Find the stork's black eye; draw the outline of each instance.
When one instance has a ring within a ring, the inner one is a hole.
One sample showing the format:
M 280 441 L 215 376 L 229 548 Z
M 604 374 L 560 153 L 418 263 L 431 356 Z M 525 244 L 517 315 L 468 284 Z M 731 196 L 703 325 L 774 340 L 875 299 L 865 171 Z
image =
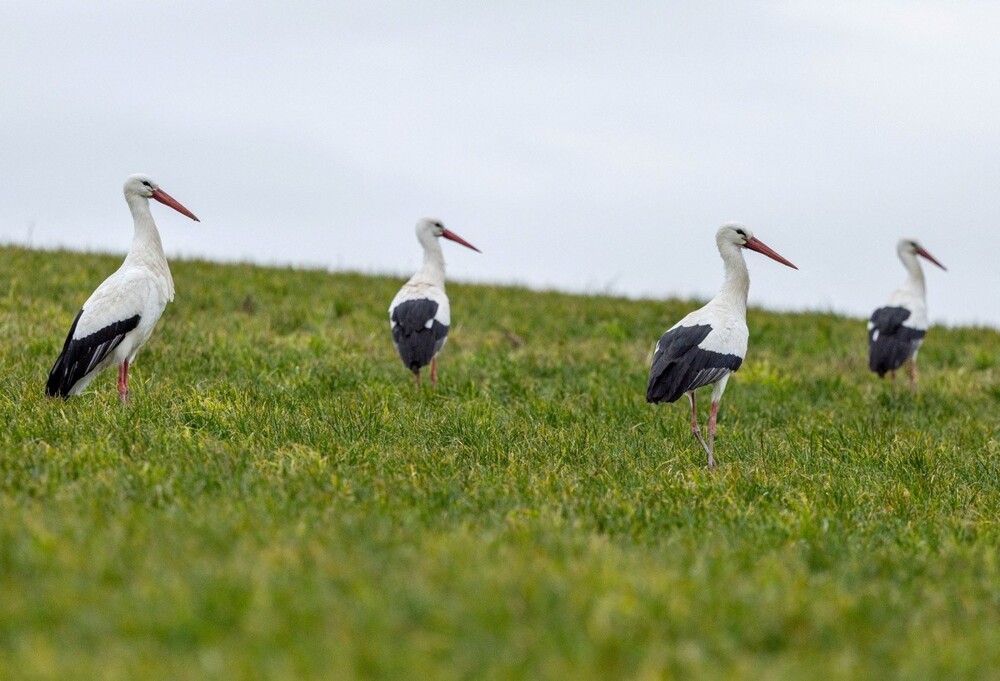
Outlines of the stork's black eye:
M 746 236 L 746 232 L 742 229 L 736 229 L 735 231 L 741 236 L 745 238 Z
M 151 185 L 151 183 L 149 181 L 143 180 L 142 183 L 144 185 L 148 188 L 152 188 Z

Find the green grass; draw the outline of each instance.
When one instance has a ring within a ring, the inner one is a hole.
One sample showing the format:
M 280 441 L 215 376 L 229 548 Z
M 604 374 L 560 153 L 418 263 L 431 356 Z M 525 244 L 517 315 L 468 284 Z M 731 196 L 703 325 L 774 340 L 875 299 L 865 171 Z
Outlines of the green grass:
M 832 315 L 750 312 L 751 350 L 722 403 L 715 475 L 688 429 L 686 404 L 649 406 L 643 395 L 652 344 L 693 302 L 632 300 L 450 284 L 455 323 L 440 365 L 440 388 L 417 391 L 391 346 L 386 310 L 400 279 L 190 262 L 172 263 L 178 294 L 132 371 L 133 403 L 119 405 L 110 370 L 81 397 L 64 402 L 43 398 L 44 381 L 78 306 L 121 259 L 0 248 L 0 378 L 0 679 L 581 679 L 998 678 L 1000 654 L 1000 333 L 986 329 L 931 329 L 922 354 L 920 395 L 867 374 L 864 322 Z

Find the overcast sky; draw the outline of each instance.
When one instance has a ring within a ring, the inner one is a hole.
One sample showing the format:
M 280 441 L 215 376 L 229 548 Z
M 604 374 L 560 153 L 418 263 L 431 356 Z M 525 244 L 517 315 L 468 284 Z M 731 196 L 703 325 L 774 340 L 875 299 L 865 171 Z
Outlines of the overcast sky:
M 732 2 L 308 2 L 4 0 L 0 8 L 0 241 L 124 253 L 133 229 L 120 189 L 127 175 L 145 171 L 203 220 L 197 224 L 159 204 L 153 207 L 167 254 L 408 274 L 421 263 L 413 228 L 418 217 L 432 215 L 483 250 L 481 255 L 449 243 L 445 247 L 451 278 L 657 297 L 713 295 L 722 279 L 713 233 L 723 221 L 740 221 L 801 269 L 798 273 L 750 252 L 751 303 L 772 308 L 833 310 L 866 317 L 905 277 L 894 248 L 900 236 L 917 237 L 949 270 L 925 267 L 932 321 L 1000 325 L 1000 75 L 1000 3 L 986 1 Z

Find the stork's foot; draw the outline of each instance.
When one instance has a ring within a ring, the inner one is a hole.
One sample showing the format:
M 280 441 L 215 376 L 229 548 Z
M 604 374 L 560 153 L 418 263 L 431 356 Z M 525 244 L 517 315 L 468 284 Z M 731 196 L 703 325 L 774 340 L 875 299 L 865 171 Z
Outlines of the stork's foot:
M 706 442 L 702 435 L 699 427 L 694 423 L 692 431 L 693 433 L 702 446 L 708 457 L 708 466 L 710 470 L 714 470 L 716 465 L 713 454 L 713 448 L 712 444 Z
M 703 439 L 697 419 L 696 397 L 694 391 L 687 392 L 691 408 L 691 426 L 693 434 L 702 446 L 708 456 L 709 468 L 714 470 L 715 464 L 712 452 L 712 447 Z M 710 435 L 714 437 L 714 430 L 710 430 Z
M 708 454 L 708 464 L 710 470 L 714 470 L 716 465 L 713 454 L 719 402 L 714 400 L 711 405 L 708 426 L 709 435 Z
M 124 404 L 128 404 L 129 400 L 128 373 L 129 363 L 127 359 L 119 366 L 118 387 L 119 399 Z
M 692 432 L 702 446 L 709 458 L 710 466 L 714 466 L 712 451 L 708 444 L 703 437 L 699 428 L 695 428 Z

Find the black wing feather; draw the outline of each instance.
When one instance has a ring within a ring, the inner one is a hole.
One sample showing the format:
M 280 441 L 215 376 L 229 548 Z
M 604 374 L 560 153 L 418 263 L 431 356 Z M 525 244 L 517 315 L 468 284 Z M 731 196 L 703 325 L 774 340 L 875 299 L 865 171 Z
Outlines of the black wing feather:
M 685 392 L 714 383 L 741 366 L 743 360 L 739 356 L 705 350 L 697 347 L 712 331 L 710 325 L 697 325 L 689 327 L 676 327 L 663 334 L 653 358 L 646 396 L 647 401 L 652 403 L 677 401 Z
M 429 299 L 403 301 L 394 308 L 391 316 L 393 341 L 404 364 L 415 373 L 428 364 L 444 345 L 448 331 L 448 327 L 434 319 L 439 307 L 438 303 Z
M 868 332 L 869 342 L 869 368 L 883 378 L 885 373 L 899 369 L 918 348 L 927 331 L 904 326 L 903 322 L 910 317 L 911 311 L 902 307 L 883 307 L 874 311 L 870 319 Z
M 113 323 L 83 338 L 73 339 L 77 325 L 84 311 L 82 308 L 74 320 L 65 342 L 61 353 L 50 372 L 46 387 L 46 395 L 67 397 L 75 384 L 89 373 L 119 345 L 127 334 L 138 326 L 140 319 L 138 314 L 130 318 Z

